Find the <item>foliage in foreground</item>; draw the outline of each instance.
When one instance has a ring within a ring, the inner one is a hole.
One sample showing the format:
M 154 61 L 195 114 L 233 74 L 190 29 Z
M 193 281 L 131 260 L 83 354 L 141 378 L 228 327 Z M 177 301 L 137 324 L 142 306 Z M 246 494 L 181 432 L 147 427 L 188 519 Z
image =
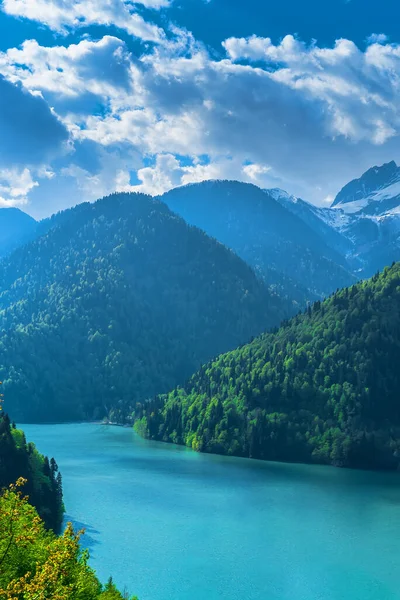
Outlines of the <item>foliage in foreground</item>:
M 29 504 L 27 498 L 22 495 L 20 489 L 26 482 L 21 478 L 16 485 L 12 484 L 0 495 L 0 600 L 43 600 L 47 599 L 58 600 L 123 600 L 124 596 L 120 593 L 110 579 L 106 586 L 102 586 L 88 563 L 88 552 L 81 549 L 80 542 L 81 533 L 75 533 L 70 523 L 60 538 L 46 529 L 36 510 Z
M 338 292 L 322 303 L 316 303 L 302 314 L 285 323 L 277 332 L 267 334 L 232 352 L 222 355 L 196 373 L 184 388 L 179 388 L 149 404 L 137 407 L 136 430 L 149 438 L 189 445 L 195 450 L 273 460 L 312 462 L 352 467 L 398 469 L 400 460 L 400 262 L 371 279 Z

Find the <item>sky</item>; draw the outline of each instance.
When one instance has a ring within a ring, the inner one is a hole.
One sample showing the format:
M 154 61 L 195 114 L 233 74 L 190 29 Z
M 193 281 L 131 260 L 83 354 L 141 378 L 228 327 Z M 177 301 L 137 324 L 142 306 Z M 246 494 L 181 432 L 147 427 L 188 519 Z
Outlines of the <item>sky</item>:
M 17 206 L 39 219 L 83 201 L 91 201 L 115 191 L 135 191 L 158 195 L 174 187 L 208 179 L 238 179 L 265 188 L 278 187 L 321 206 L 328 206 L 342 186 L 374 165 L 400 159 L 400 6 L 397 0 L 281 0 L 277 2 L 262 0 L 33 0 L 0 0 L 0 207 Z

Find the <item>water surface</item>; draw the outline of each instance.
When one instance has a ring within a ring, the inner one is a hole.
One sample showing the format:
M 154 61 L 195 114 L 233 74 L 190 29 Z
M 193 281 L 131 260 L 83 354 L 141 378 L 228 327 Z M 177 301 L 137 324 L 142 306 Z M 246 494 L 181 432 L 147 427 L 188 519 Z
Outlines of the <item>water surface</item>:
M 185 448 L 141 440 L 130 429 L 88 424 L 70 425 L 24 425 L 28 440 L 35 442 L 41 452 L 55 457 L 62 471 L 68 520 L 86 528 L 85 542 L 91 553 L 91 562 L 104 582 L 111 573 L 118 585 L 138 595 L 140 600 L 400 600 L 400 475 L 352 471 L 323 467 L 279 464 L 197 454 Z

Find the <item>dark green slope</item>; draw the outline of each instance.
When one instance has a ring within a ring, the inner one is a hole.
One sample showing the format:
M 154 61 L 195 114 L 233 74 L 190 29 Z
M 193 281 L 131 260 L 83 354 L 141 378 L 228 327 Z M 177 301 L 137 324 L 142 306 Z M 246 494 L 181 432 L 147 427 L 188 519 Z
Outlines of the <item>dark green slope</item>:
M 277 332 L 263 335 L 251 343 L 220 357 L 204 367 L 190 379 L 187 385 L 157 399 L 155 403 L 137 409 L 137 431 L 152 438 L 186 444 L 198 450 L 273 460 L 313 462 L 355 467 L 398 469 L 400 462 L 400 265 L 396 263 L 371 279 L 339 292 L 322 303 L 318 303 L 280 328 Z
M 253 267 L 263 278 L 269 287 L 278 291 L 280 295 L 303 306 L 308 302 L 328 295 L 337 289 L 355 283 L 355 278 L 349 271 L 349 266 L 344 257 L 325 242 L 325 236 L 319 233 L 275 198 L 272 190 L 262 190 L 255 185 L 234 181 L 207 181 L 197 184 L 193 184 L 174 189 L 160 197 L 170 208 L 179 214 L 188 222 L 199 227 L 229 247 Z
M 58 532 L 62 523 L 63 509 L 61 476 L 58 471 L 58 467 L 53 459 L 50 461 L 39 453 L 32 443 L 27 443 L 23 432 L 11 424 L 7 415 L 0 412 L 0 490 L 15 482 L 22 477 L 28 481 L 23 489 L 24 494 L 28 495 L 30 502 L 36 509 L 48 527 Z
M 84 204 L 56 216 L 50 220 L 47 232 L 0 263 L 0 376 L 4 379 L 9 414 L 20 421 L 47 421 L 109 417 L 124 420 L 138 400 L 142 401 L 185 381 L 204 361 L 249 339 L 281 319 L 280 298 L 271 294 L 245 263 L 229 250 L 196 228 L 189 226 L 162 203 L 143 195 L 116 194 L 93 204 Z

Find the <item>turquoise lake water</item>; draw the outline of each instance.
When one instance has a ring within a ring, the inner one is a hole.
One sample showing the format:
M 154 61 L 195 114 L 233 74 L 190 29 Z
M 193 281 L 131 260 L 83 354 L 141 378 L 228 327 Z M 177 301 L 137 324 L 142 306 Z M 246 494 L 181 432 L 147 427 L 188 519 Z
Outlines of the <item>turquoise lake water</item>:
M 24 425 L 28 440 L 34 441 L 40 451 L 56 458 L 63 476 L 67 519 L 86 528 L 85 542 L 91 553 L 91 562 L 104 582 L 111 573 L 118 585 L 139 596 L 139 600 L 400 600 L 400 474 L 374 473 L 310 466 L 269 463 L 197 454 L 185 448 L 144 441 L 128 429 L 92 424 L 68 425 Z

